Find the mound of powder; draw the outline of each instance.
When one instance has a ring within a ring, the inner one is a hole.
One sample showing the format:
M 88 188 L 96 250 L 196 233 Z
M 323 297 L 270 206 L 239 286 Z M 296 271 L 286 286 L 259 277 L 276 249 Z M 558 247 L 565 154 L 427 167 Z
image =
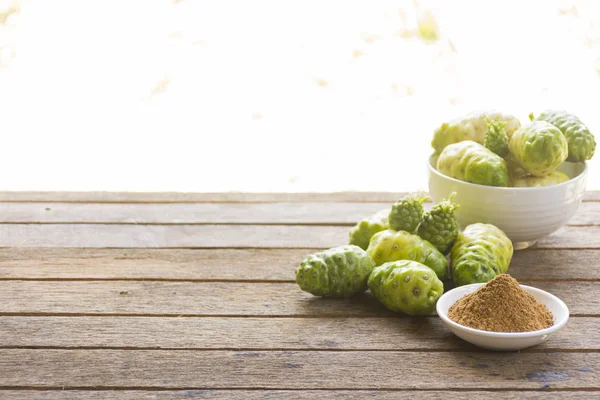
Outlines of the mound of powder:
M 529 293 L 520 287 L 517 281 L 508 274 L 501 274 L 475 291 L 459 299 L 449 310 L 448 316 L 452 320 L 462 325 L 482 330 L 498 332 L 525 332 L 543 329 L 553 325 L 553 318 L 546 306 L 540 303 Z

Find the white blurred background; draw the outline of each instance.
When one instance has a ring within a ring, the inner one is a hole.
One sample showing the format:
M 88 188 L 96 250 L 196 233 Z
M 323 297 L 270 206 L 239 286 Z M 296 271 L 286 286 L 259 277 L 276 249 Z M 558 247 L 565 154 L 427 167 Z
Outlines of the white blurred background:
M 566 109 L 578 115 L 600 139 L 600 1 L 521 0 L 517 1 L 379 1 L 155 0 L 53 1 L 0 0 L 0 190 L 246 191 L 328 191 L 351 190 L 399 191 L 426 188 L 426 161 L 433 129 L 444 121 L 475 109 L 494 108 L 516 114 L 525 121 L 528 113 L 550 108 Z M 600 189 L 600 153 L 592 163 L 588 189 Z

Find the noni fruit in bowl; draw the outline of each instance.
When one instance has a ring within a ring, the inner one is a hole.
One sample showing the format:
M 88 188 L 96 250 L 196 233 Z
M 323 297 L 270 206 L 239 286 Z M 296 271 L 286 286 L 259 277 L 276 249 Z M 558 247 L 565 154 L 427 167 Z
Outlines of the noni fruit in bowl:
M 411 315 L 427 315 L 433 312 L 438 299 L 443 294 L 444 288 L 443 283 L 429 267 L 415 261 L 405 260 L 386 263 L 374 269 L 368 280 L 368 285 L 371 292 L 382 304 L 392 311 L 405 313 Z
M 586 186 L 588 168 L 586 163 L 577 163 L 563 162 L 555 171 L 561 173 L 545 179 L 564 179 L 563 173 L 568 177 L 567 181 L 542 187 L 531 180 L 526 183 L 527 187 L 496 187 L 480 185 L 453 178 L 437 170 L 438 156 L 433 154 L 428 161 L 429 193 L 434 203 L 440 202 L 456 191 L 454 202 L 461 206 L 456 211 L 456 216 L 460 227 L 464 229 L 468 225 L 479 222 L 493 224 L 502 230 L 512 242 L 516 250 L 526 248 L 534 244 L 537 240 L 554 232 L 567 223 L 577 210 L 582 200 Z M 528 174 L 512 164 L 508 156 L 508 165 L 516 169 L 513 179 L 527 178 Z
M 509 150 L 511 155 L 523 169 L 532 175 L 542 177 L 551 173 L 566 160 L 568 153 L 568 145 L 567 140 L 560 130 L 550 123 L 543 121 L 535 121 L 530 124 L 522 127 L 514 133 L 509 143 Z
M 514 187 L 537 187 L 554 185 L 559 184 L 565 182 L 569 180 L 569 175 L 559 171 L 555 171 L 550 174 L 546 176 L 542 177 L 530 176 L 523 176 L 512 179 L 509 178 L 509 186 Z
M 437 161 L 437 170 L 443 174 L 456 179 L 481 185 L 494 186 L 507 186 L 508 182 L 508 172 L 506 163 L 504 159 L 482 145 L 473 141 L 467 140 L 449 145 L 442 152 Z
M 574 162 L 583 162 L 592 158 L 594 154 L 596 146 L 595 138 L 586 125 L 576 116 L 565 111 L 551 110 L 545 110 L 534 120 L 547 122 L 557 127 L 564 135 L 568 144 L 568 154 L 567 161 Z
M 442 124 L 435 130 L 431 144 L 437 154 L 440 154 L 446 146 L 463 141 L 468 140 L 484 145 L 491 127 L 496 128 L 502 128 L 509 139 L 515 131 L 521 126 L 520 121 L 515 117 L 511 115 L 491 110 L 493 111 L 476 111 Z M 497 138 L 493 138 L 492 140 L 488 139 L 488 143 L 497 143 Z

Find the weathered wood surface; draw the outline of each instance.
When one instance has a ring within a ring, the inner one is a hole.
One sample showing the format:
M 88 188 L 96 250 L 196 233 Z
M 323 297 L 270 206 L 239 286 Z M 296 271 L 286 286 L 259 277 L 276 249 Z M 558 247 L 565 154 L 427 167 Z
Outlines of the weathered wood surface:
M 509 272 L 520 281 L 550 291 L 565 300 L 573 316 L 564 329 L 539 346 L 517 353 L 492 353 L 472 346 L 453 336 L 437 317 L 410 317 L 386 311 L 370 294 L 347 300 L 319 299 L 299 290 L 294 282 L 294 269 L 309 252 L 345 243 L 349 226 L 363 216 L 389 206 L 401 193 L 273 194 L 229 194 L 99 193 L 0 193 L 0 250 L 0 399 L 139 399 L 160 398 L 255 399 L 362 398 L 387 399 L 408 397 L 433 398 L 600 398 L 600 291 L 596 290 L 600 275 L 600 192 L 588 193 L 571 225 L 542 240 L 534 249 L 516 252 Z
M 115 248 L 204 248 L 225 247 L 248 248 L 328 248 L 348 242 L 348 227 L 342 226 L 270 225 L 154 225 L 56 224 L 0 224 L 0 247 L 66 247 Z M 539 241 L 536 248 L 600 248 L 600 226 L 565 226 L 553 234 Z
M 453 335 L 439 318 L 309 318 L 234 318 L 208 317 L 204 318 L 126 317 L 107 318 L 97 317 L 61 317 L 51 316 L 35 317 L 7 316 L 2 318 L 0 326 L 1 348 L 27 347 L 60 348 L 191 349 L 209 349 L 292 350 L 311 349 L 341 351 L 346 350 L 416 350 L 439 351 L 482 351 Z M 571 319 L 564 329 L 541 345 L 524 351 L 531 352 L 593 351 L 600 351 L 600 318 L 576 317 Z
M 529 353 L 525 356 L 518 353 L 479 352 L 475 353 L 371 351 L 255 351 L 91 350 L 58 350 L 0 349 L 0 386 L 13 387 L 59 387 L 63 386 L 83 388 L 138 387 L 197 388 L 287 388 L 300 389 L 313 388 L 336 389 L 416 389 L 463 388 L 484 389 L 599 388 L 600 376 L 600 353 Z
M 352 225 L 363 218 L 380 210 L 390 208 L 392 204 L 345 202 L 317 202 L 249 203 L 180 203 L 166 204 L 156 203 L 152 204 L 92 203 L 0 203 L 0 223 L 91 223 L 114 224 L 275 224 Z M 569 225 L 600 225 L 600 209 L 595 202 L 583 202 L 574 217 L 569 221 Z M 429 209 L 433 203 L 425 203 L 425 208 Z
M 81 249 L 59 248 L 0 248 L 0 279 L 68 279 L 72 280 L 99 279 L 156 280 L 191 280 L 208 281 L 213 280 L 282 281 L 293 282 L 295 278 L 294 271 L 304 257 L 317 249 Z M 531 249 L 515 252 L 508 272 L 518 279 L 535 280 L 600 280 L 600 250 L 574 250 Z
M 41 390 L 8 390 L 0 392 L 0 396 L 6 400 L 38 399 L 43 400 L 104 400 L 108 398 L 119 400 L 187 400 L 192 399 L 215 400 L 305 400 L 312 399 L 337 400 L 341 398 L 351 400 L 396 400 L 400 398 L 417 396 L 423 400 L 455 399 L 460 397 L 472 400 L 521 399 L 531 399 L 562 400 L 566 397 L 577 400 L 592 400 L 600 398 L 600 394 L 589 391 L 556 391 L 552 392 L 545 389 L 538 391 L 516 391 L 512 390 L 490 391 L 436 391 L 420 391 L 416 393 L 410 390 L 406 391 L 374 390 L 229 390 L 200 389 L 174 390 L 100 390 L 93 391 L 77 390 L 66 390 L 61 388 L 53 391 Z
M 44 192 L 30 191 L 28 192 L 0 192 L 0 202 L 76 202 L 99 203 L 192 203 L 205 202 L 209 203 L 230 202 L 248 203 L 265 202 L 381 202 L 387 203 L 392 202 L 406 195 L 406 192 L 344 192 L 322 193 L 245 193 L 237 192 L 215 193 L 148 192 Z M 595 201 L 600 200 L 600 191 L 587 191 L 584 195 L 584 201 Z
M 0 313 L 14 313 L 35 314 L 40 313 L 65 314 L 184 315 L 227 315 L 332 317 L 337 316 L 363 316 L 396 315 L 388 311 L 369 293 L 349 299 L 328 299 L 318 298 L 301 291 L 295 283 L 227 282 L 198 282 L 90 281 L 0 281 Z M 597 282 L 574 281 L 570 282 L 539 281 L 534 286 L 548 291 L 562 299 L 574 315 L 598 315 L 600 311 L 600 292 L 597 288 Z M 530 283 L 523 279 L 522 284 Z

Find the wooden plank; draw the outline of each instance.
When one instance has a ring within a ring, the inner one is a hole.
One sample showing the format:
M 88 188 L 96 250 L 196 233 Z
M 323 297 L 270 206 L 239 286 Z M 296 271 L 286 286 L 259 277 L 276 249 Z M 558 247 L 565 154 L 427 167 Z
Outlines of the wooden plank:
M 0 203 L 0 223 L 109 223 L 132 224 L 209 224 L 213 223 L 246 224 L 339 224 L 352 225 L 359 220 L 380 210 L 391 207 L 391 204 L 338 202 L 321 203 L 307 202 L 288 202 L 284 203 L 215 203 L 131 204 L 95 203 Z M 597 209 L 600 214 L 600 204 Z
M 471 391 L 465 392 L 449 391 L 412 391 L 405 393 L 400 391 L 362 390 L 206 390 L 190 389 L 188 390 L 163 390 L 159 391 L 151 390 L 99 390 L 93 391 L 71 390 L 38 391 L 32 390 L 7 390 L 0 392 L 3 400 L 19 400 L 28 399 L 51 400 L 104 400 L 108 397 L 118 400 L 139 400 L 152 399 L 171 400 L 190 399 L 223 400 L 302 400 L 312 399 L 333 400 L 345 399 L 350 400 L 396 400 L 405 395 L 425 400 L 454 399 L 461 395 L 466 396 L 471 400 L 524 399 L 564 400 L 567 395 L 569 399 L 582 400 L 591 400 L 600 398 L 600 393 L 589 391 L 548 392 L 548 390 L 532 391 Z
M 33 191 L 25 192 L 5 192 L 0 192 L 0 202 L 65 202 L 76 203 L 80 202 L 89 203 L 210 203 L 221 202 L 242 203 L 265 202 L 269 203 L 276 202 L 327 202 L 332 201 L 337 202 L 341 201 L 360 202 L 392 202 L 407 194 L 402 192 L 334 192 L 312 193 L 308 192 L 294 193 L 258 193 L 236 192 L 208 193 L 162 192 L 37 192 Z
M 309 249 L 101 249 L 38 248 L 0 248 L 0 279 L 99 279 L 206 280 L 295 281 L 294 270 L 305 256 L 314 251 Z M 518 279 L 537 280 L 600 280 L 600 250 L 531 250 L 515 252 L 509 273 Z
M 380 202 L 387 203 L 392 202 L 407 194 L 402 192 L 341 192 L 319 193 L 243 193 L 237 192 L 215 193 L 151 192 L 51 192 L 29 191 L 5 191 L 0 193 L 0 202 L 76 202 L 99 203 L 189 203 L 238 202 L 242 203 L 255 202 L 348 202 Z M 587 191 L 584 196 L 584 201 L 600 201 L 600 191 Z
M 330 247 L 336 244 L 348 242 L 348 231 L 347 227 L 319 226 L 272 226 L 250 225 L 244 226 L 226 225 L 52 225 L 9 224 L 0 226 L 0 247 L 71 247 L 160 248 L 252 247 Z
M 0 313 L 15 313 L 38 314 L 51 313 L 149 315 L 207 315 L 220 316 L 224 315 L 305 316 L 364 316 L 393 315 L 377 302 L 374 297 L 367 293 L 351 299 L 322 299 L 301 291 L 295 283 L 264 283 L 208 282 L 201 283 L 179 282 L 107 281 L 61 281 L 57 282 L 37 281 L 0 281 Z M 547 290 L 559 297 L 568 305 L 572 314 L 597 314 L 600 309 L 600 293 L 595 282 L 535 282 L 534 286 Z
M 0 203 L 0 223 L 88 223 L 149 224 L 293 224 L 344 225 L 351 226 L 361 219 L 383 209 L 390 208 L 392 204 L 372 203 L 332 202 L 325 203 L 303 202 L 295 203 L 217 203 L 129 204 L 95 203 Z M 570 225 L 600 225 L 600 204 L 593 202 L 586 202 L 581 204 L 577 213 L 569 222 Z M 433 203 L 425 203 L 426 209 L 431 207 Z
M 107 248 L 202 248 L 225 247 L 254 248 L 326 248 L 348 243 L 348 228 L 344 226 L 266 225 L 117 225 L 85 224 L 75 225 L 5 224 L 0 226 L 0 247 L 74 247 Z M 581 227 L 565 226 L 550 236 L 539 241 L 537 248 L 600 248 L 600 226 L 589 226 Z
M 529 354 L 484 352 L 479 353 L 397 352 L 268 351 L 262 352 L 247 351 L 97 350 L 47 350 L 13 349 L 0 351 L 0 386 L 13 387 L 47 387 L 108 388 L 113 387 L 142 388 L 247 388 L 300 389 L 313 388 L 336 389 L 444 389 L 454 388 L 491 389 L 591 388 L 600 390 L 600 353 L 533 353 Z
M 123 348 L 134 349 L 244 349 L 295 350 L 299 349 L 344 350 L 384 350 L 479 351 L 475 347 L 453 335 L 439 318 L 251 318 L 214 318 L 114 317 L 36 317 L 6 316 L 0 318 L 0 347 Z M 528 350 L 534 352 L 600 350 L 600 318 L 578 317 L 570 320 L 566 327 L 543 344 Z

